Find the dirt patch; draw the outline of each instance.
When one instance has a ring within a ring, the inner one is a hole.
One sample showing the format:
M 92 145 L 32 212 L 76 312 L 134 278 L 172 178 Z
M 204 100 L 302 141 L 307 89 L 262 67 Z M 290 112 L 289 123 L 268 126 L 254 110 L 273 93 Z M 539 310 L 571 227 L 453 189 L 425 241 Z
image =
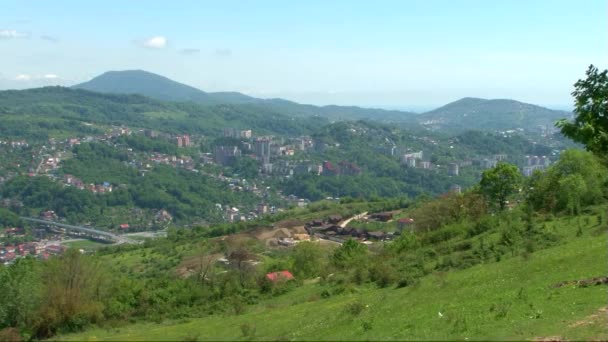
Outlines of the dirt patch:
M 183 259 L 179 266 L 178 265 L 175 272 L 178 276 L 182 278 L 186 278 L 190 276 L 196 272 L 201 269 L 201 265 L 205 265 L 211 262 L 215 262 L 224 255 L 218 253 L 218 254 L 207 255 L 201 256 L 200 255 L 188 257 Z
M 585 279 L 581 280 L 563 281 L 552 285 L 553 288 L 557 288 L 565 286 L 569 286 L 571 285 L 573 286 L 584 287 L 600 285 L 608 285 L 608 277 L 595 277 L 593 278 Z
M 560 336 L 549 336 L 547 337 L 537 337 L 533 339 L 533 341 L 546 342 L 554 342 L 569 341 Z
M 285 220 L 275 223 L 275 226 L 280 227 L 290 228 L 294 228 L 298 226 L 303 226 L 303 222 L 298 220 Z
M 303 225 L 298 226 L 288 227 L 279 226 L 279 228 L 269 229 L 259 229 L 252 233 L 252 236 L 256 239 L 265 242 L 270 239 L 290 238 L 297 234 L 305 234 L 307 233 Z
M 598 324 L 602 324 L 604 326 L 608 326 L 608 306 L 606 307 L 600 308 L 597 312 L 593 314 L 586 317 L 582 320 L 577 321 L 569 325 L 570 328 L 574 328 L 578 327 Z

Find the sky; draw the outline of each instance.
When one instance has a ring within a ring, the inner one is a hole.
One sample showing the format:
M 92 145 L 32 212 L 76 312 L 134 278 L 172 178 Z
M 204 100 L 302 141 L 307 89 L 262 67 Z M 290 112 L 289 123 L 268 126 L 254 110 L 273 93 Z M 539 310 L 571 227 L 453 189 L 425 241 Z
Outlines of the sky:
M 237 91 L 263 98 L 280 98 L 320 105 L 332 104 L 407 109 L 429 109 L 464 97 L 507 98 L 558 108 L 569 108 L 572 104 L 573 83 L 582 77 L 590 63 L 604 69 L 608 66 L 608 0 L 520 0 L 498 1 L 451 0 L 299 1 L 230 0 L 214 1 L 135 1 L 1 0 L 0 5 L 0 89 L 18 89 L 48 85 L 71 85 L 88 80 L 106 71 L 140 69 L 156 73 L 207 91 Z

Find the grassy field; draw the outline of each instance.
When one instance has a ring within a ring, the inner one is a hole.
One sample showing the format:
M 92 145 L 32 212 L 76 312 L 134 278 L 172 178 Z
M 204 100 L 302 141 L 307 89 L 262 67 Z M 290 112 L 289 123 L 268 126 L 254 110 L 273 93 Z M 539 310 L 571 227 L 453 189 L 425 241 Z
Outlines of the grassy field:
M 93 251 L 102 247 L 108 246 L 109 244 L 94 241 L 83 239 L 84 240 L 80 240 L 68 242 L 64 244 L 66 246 L 70 248 L 73 248 L 82 249 L 86 251 Z
M 516 256 L 499 262 L 475 266 L 466 270 L 434 274 L 424 277 L 416 287 L 379 289 L 370 286 L 357 288 L 351 293 L 324 298 L 320 295 L 326 287 L 318 284 L 307 284 L 284 295 L 248 308 L 247 313 L 237 316 L 214 316 L 177 322 L 139 323 L 111 329 L 96 328 L 83 333 L 59 336 L 59 340 L 338 340 L 527 340 L 554 336 L 572 340 L 608 339 L 608 317 L 605 309 L 607 305 L 607 287 L 603 285 L 584 287 L 565 286 L 556 288 L 552 286 L 561 281 L 583 279 L 607 275 L 606 235 L 595 229 L 577 238 L 573 236 L 567 243 L 533 253 L 527 258 Z

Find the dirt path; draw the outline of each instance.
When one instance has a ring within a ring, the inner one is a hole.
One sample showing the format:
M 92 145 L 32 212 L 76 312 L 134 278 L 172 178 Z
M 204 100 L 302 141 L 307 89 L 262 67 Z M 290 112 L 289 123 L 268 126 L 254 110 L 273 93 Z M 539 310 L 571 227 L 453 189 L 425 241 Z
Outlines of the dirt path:
M 366 215 L 367 215 L 368 212 L 363 212 L 363 213 L 356 215 L 350 218 L 343 221 L 339 224 L 340 227 L 345 228 L 352 220 L 356 220 L 361 218 Z

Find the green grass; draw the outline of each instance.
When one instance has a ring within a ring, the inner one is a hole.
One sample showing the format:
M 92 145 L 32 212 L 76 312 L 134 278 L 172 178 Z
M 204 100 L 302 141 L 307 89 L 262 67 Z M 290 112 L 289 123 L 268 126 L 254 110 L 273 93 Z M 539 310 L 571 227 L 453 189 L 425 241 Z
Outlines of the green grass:
M 103 247 L 109 246 L 108 244 L 89 240 L 79 240 L 77 241 L 73 241 L 65 243 L 64 245 L 70 248 L 82 249 L 86 251 L 92 251 L 100 248 Z
M 323 299 L 319 295 L 326 287 L 318 284 L 305 285 L 279 297 L 248 308 L 248 312 L 239 316 L 213 316 L 178 322 L 150 323 L 139 323 L 111 329 L 95 328 L 83 333 L 59 336 L 60 340 L 200 340 L 400 340 L 529 340 L 537 337 L 558 336 L 569 339 L 607 339 L 608 333 L 601 321 L 575 327 L 568 326 L 593 314 L 606 305 L 607 286 L 551 288 L 552 284 L 562 281 L 589 278 L 606 274 L 606 236 L 588 230 L 579 238 L 572 237 L 567 243 L 533 253 L 527 259 L 517 256 L 495 263 L 478 265 L 465 270 L 430 275 L 423 278 L 418 286 L 399 289 L 379 289 L 369 286 L 357 288 L 356 292 Z M 256 332 L 244 337 L 243 329 Z M 349 308 L 362 307 L 359 313 Z

